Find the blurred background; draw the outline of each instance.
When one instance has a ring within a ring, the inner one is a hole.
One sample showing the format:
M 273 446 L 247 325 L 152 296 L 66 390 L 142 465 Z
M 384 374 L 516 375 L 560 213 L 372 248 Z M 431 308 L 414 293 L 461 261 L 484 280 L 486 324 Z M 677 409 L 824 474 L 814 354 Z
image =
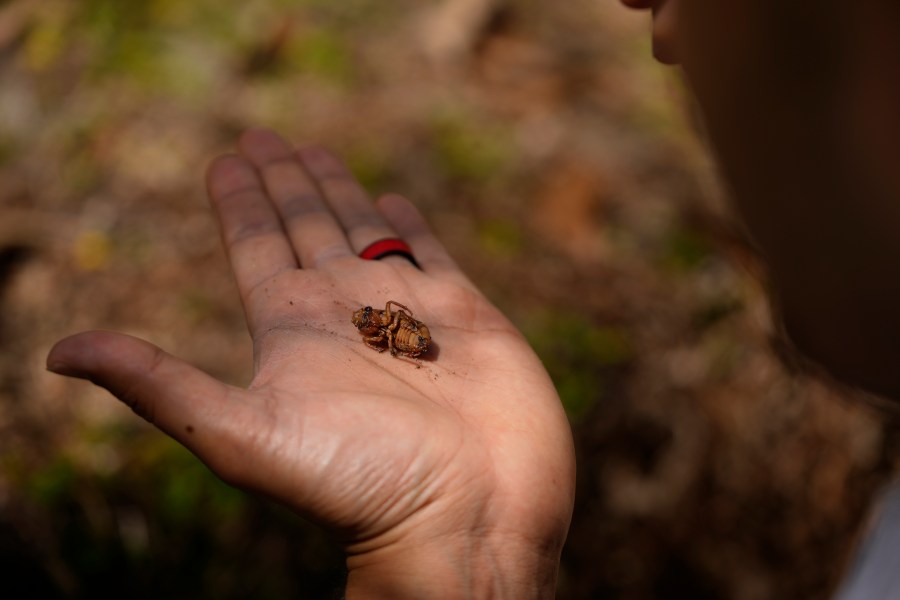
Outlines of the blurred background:
M 840 579 L 873 494 L 894 475 L 900 453 L 895 424 L 864 404 L 798 372 L 774 331 L 759 264 L 729 215 L 677 73 L 652 63 L 646 15 L 628 12 L 612 1 L 462 0 L 241 0 L 0 0 L 0 580 L 5 597 L 90 598 L 111 591 L 129 598 L 334 598 L 344 576 L 341 552 L 316 529 L 276 506 L 227 487 L 187 452 L 145 424 L 101 390 L 44 372 L 44 357 L 55 339 L 86 328 L 116 329 L 144 337 L 230 383 L 247 384 L 251 373 L 250 343 L 202 184 L 205 165 L 250 125 L 272 126 L 297 142 L 321 142 L 344 157 L 371 192 L 397 191 L 414 199 L 463 268 L 529 337 L 555 380 L 573 425 L 580 458 L 576 511 L 560 574 L 559 599 L 731 598 L 827 598 Z

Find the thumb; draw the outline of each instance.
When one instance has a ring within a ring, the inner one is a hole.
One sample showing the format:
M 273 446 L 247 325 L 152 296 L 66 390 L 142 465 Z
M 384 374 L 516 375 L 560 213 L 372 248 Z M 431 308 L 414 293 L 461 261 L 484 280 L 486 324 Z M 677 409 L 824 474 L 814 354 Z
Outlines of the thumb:
M 148 342 L 123 334 L 95 331 L 75 335 L 59 341 L 47 356 L 47 369 L 54 373 L 86 379 L 107 389 L 136 413 L 190 449 L 222 477 L 227 479 L 227 465 L 234 464 L 234 457 L 240 454 L 232 423 L 247 419 L 235 419 L 233 412 L 241 411 L 241 405 L 234 400 L 236 389 L 226 385 L 185 362 L 174 357 Z

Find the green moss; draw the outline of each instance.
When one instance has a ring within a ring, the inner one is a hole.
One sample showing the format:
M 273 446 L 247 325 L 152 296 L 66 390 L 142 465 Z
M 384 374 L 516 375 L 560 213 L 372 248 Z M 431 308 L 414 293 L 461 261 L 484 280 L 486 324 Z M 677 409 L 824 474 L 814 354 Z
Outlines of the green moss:
M 55 16 L 37 21 L 32 28 L 25 39 L 24 49 L 24 64 L 33 71 L 42 71 L 51 67 L 64 55 L 67 40 L 65 19 Z
M 346 151 L 343 155 L 351 171 L 360 183 L 374 195 L 382 193 L 386 188 L 387 183 L 392 175 L 390 157 L 380 141 L 375 145 L 364 141 Z
M 209 318 L 215 311 L 217 305 L 205 290 L 198 288 L 190 288 L 183 291 L 180 295 L 178 305 L 181 313 L 185 315 L 193 324 L 198 324 Z
M 495 219 L 483 222 L 479 225 L 478 234 L 478 239 L 484 251 L 494 256 L 502 258 L 509 258 L 517 256 L 521 252 L 523 245 L 523 235 L 520 227 L 515 223 L 508 220 Z
M 243 509 L 246 499 L 243 493 L 225 484 L 191 453 L 182 446 L 168 438 L 153 436 L 141 452 L 142 472 L 154 482 L 155 505 L 167 522 L 177 524 L 190 522 L 200 514 L 214 515 L 215 520 L 237 516 Z
M 433 143 L 437 160 L 441 169 L 451 178 L 473 183 L 483 183 L 495 177 L 507 168 L 512 158 L 512 145 L 508 142 L 509 134 L 502 126 L 495 124 L 486 124 L 463 114 L 442 114 L 432 124 Z
M 525 330 L 526 336 L 545 365 L 555 385 L 569 417 L 576 422 L 583 418 L 595 404 L 603 398 L 618 368 L 625 366 L 633 357 L 633 350 L 626 331 L 620 327 L 595 324 L 577 314 L 550 313 L 531 319 Z
M 692 315 L 692 321 L 695 329 L 699 330 L 703 330 L 715 325 L 730 316 L 743 309 L 743 303 L 738 297 L 725 296 L 713 300 L 697 309 Z
M 71 495 L 77 483 L 78 475 L 76 468 L 69 460 L 61 456 L 38 470 L 26 481 L 26 486 L 28 497 L 38 504 L 48 507 L 55 506 Z
M 351 53 L 344 40 L 335 32 L 322 28 L 318 28 L 298 38 L 291 43 L 288 52 L 288 61 L 286 66 L 292 70 L 308 73 L 330 82 L 345 85 L 352 82 L 354 71 Z
M 674 229 L 666 239 L 661 260 L 662 266 L 677 272 L 684 272 L 692 270 L 698 267 L 712 254 L 713 250 L 706 237 L 690 229 L 682 227 Z

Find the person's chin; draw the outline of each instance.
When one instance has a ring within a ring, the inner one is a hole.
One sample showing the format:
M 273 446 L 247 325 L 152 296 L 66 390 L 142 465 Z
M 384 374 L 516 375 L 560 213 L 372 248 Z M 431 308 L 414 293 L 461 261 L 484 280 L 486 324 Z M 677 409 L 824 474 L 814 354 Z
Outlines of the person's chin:
M 676 28 L 676 3 L 662 0 L 653 6 L 653 26 L 652 37 L 654 58 L 664 64 L 673 65 L 679 62 L 676 46 L 677 35 Z

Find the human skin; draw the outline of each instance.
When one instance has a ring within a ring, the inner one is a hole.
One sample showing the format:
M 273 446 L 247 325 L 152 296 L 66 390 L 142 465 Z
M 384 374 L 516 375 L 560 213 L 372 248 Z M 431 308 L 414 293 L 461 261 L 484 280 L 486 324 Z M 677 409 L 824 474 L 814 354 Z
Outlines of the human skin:
M 666 63 L 679 63 L 700 107 L 709 140 L 737 208 L 768 266 L 772 299 L 787 334 L 797 348 L 843 382 L 900 400 L 900 127 L 900 5 L 894 0 L 836 0 L 789 2 L 781 0 L 621 0 L 630 7 L 653 10 L 654 53 Z
M 247 390 L 228 386 L 144 341 L 116 333 L 88 332 L 59 341 L 47 358 L 49 370 L 90 380 L 104 387 L 152 423 L 190 449 L 227 483 L 272 497 L 327 529 L 343 544 L 347 554 L 347 598 L 551 598 L 555 591 L 559 557 L 570 522 L 574 490 L 574 451 L 569 426 L 551 380 L 523 337 L 459 270 L 408 200 L 390 195 L 373 204 L 342 163 L 321 148 L 294 149 L 272 132 L 252 129 L 241 137 L 238 154 L 217 158 L 208 171 L 208 189 L 239 290 L 254 347 L 255 374 Z M 388 300 L 401 301 L 429 326 L 436 348 L 419 362 L 367 348 L 350 319 L 353 311 L 366 304 L 381 305 Z M 397 234 L 408 242 L 423 270 L 398 257 L 366 262 L 356 254 L 372 241 Z

